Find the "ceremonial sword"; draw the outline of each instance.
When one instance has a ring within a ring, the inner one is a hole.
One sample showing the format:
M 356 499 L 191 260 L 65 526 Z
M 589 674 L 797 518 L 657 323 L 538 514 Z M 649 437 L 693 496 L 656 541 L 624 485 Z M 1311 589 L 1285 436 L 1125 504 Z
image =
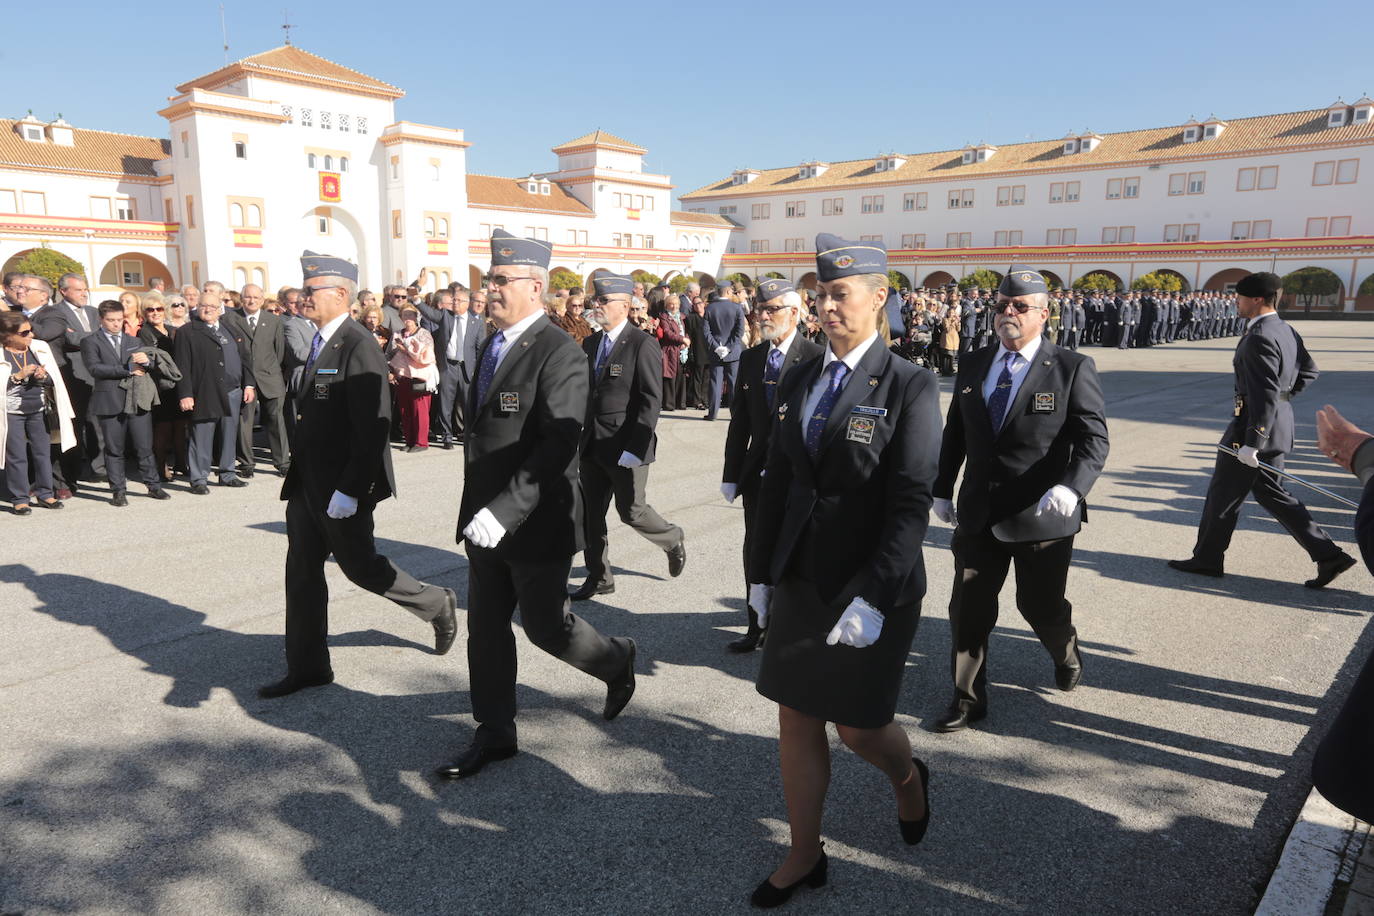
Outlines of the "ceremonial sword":
M 1358 510 L 1359 504 L 1335 493 L 1323 487 L 1261 461 L 1257 467 L 1271 472 L 1278 476 L 1307 487 L 1344 505 Z M 1239 459 L 1238 451 L 1220 444 L 1216 448 L 1222 452 Z

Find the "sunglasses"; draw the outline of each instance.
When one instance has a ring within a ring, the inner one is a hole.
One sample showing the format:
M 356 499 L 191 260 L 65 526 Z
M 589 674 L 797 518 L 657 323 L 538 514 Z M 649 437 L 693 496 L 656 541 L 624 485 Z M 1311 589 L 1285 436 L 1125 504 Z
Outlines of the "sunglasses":
M 514 277 L 502 275 L 491 275 L 489 279 L 492 285 L 498 287 L 503 287 L 512 282 L 523 280 L 531 280 L 535 278 L 524 276 Z
M 1005 311 L 1009 308 L 1013 309 L 1018 314 L 1025 314 L 1033 308 L 1038 308 L 1038 306 L 1010 301 L 999 303 L 994 306 L 994 311 L 999 314 Z
M 150 307 L 144 309 L 145 313 L 162 313 L 166 310 L 162 307 Z
M 26 337 L 33 336 L 33 332 L 31 328 L 23 329 L 16 332 L 16 335 L 19 336 Z

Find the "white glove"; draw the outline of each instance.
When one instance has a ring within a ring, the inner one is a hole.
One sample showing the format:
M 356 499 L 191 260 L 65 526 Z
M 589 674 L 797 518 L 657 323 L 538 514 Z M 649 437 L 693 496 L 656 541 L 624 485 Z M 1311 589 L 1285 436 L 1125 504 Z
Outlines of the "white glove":
M 933 512 L 941 521 L 952 526 L 957 526 L 958 520 L 954 504 L 950 499 L 935 498 L 933 502 Z
M 1258 468 L 1259 464 L 1258 453 L 1256 447 L 1244 446 L 1239 449 L 1236 458 L 1243 464 L 1252 468 Z
M 722 345 L 715 348 L 714 352 L 717 357 L 723 359 L 729 354 L 729 348 L 723 345 Z
M 828 635 L 826 641 L 827 645 L 833 646 L 840 643 L 858 648 L 866 647 L 876 642 L 880 635 L 884 620 L 884 616 L 862 598 L 857 597 L 852 600 Z
M 761 584 L 753 584 L 749 586 L 748 605 L 757 615 L 759 627 L 765 629 L 774 587 Z
M 628 451 L 622 451 L 617 463 L 619 467 L 628 468 L 636 468 L 643 464 L 642 460 Z
M 738 485 L 735 483 L 723 482 L 720 487 L 720 491 L 722 495 L 728 503 L 733 503 L 738 494 Z
M 1075 491 L 1065 485 L 1054 485 L 1042 498 L 1035 513 L 1036 518 L 1046 513 L 1067 518 L 1073 514 L 1077 507 L 1080 497 Z
M 496 547 L 506 534 L 506 530 L 486 507 L 477 512 L 472 520 L 463 532 L 464 536 L 470 543 L 482 548 L 491 549 Z
M 348 518 L 356 514 L 358 507 L 358 499 L 347 495 L 335 490 L 326 510 L 326 516 L 338 520 Z

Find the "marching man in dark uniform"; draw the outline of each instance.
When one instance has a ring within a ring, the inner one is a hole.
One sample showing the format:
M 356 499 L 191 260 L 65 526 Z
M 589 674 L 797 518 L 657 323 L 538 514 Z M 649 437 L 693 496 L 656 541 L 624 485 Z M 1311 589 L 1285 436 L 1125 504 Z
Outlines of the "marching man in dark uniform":
M 951 543 L 956 566 L 949 612 L 952 635 L 951 656 L 955 695 L 947 715 L 934 726 L 938 732 L 957 731 L 986 716 L 988 639 L 998 617 L 998 597 L 1012 562 L 1016 566 L 1017 606 L 1053 658 L 1057 687 L 1070 692 L 1082 677 L 1082 658 L 1065 590 L 1075 536 L 1087 518 L 1085 497 L 1101 472 L 1109 449 L 1102 392 L 1093 360 L 1043 340 L 1040 332 L 1048 315 L 1046 285 L 1039 271 L 1013 264 L 998 290 L 996 324 L 1000 345 L 973 353 L 960 367 L 946 421 L 934 494 L 934 514 L 956 528 Z M 954 483 L 961 465 L 965 468 L 956 508 L 952 501 Z
M 1240 315 L 1250 321 L 1232 359 L 1235 376 L 1235 411 L 1221 442 L 1237 452 L 1235 456 L 1219 452 L 1202 512 L 1197 539 L 1190 559 L 1169 561 L 1168 565 L 1181 571 L 1215 577 L 1224 575 L 1224 557 L 1246 496 L 1250 493 L 1296 539 L 1317 565 L 1317 575 L 1303 584 L 1319 590 L 1355 564 L 1354 558 L 1340 549 L 1313 520 L 1305 506 L 1282 486 L 1277 478 L 1260 470 L 1260 462 L 1282 470 L 1286 452 L 1293 447 L 1294 427 L 1291 399 L 1319 374 L 1299 335 L 1274 310 L 1282 291 L 1279 277 L 1269 272 L 1249 274 L 1236 285 Z
M 582 546 L 578 512 L 578 451 L 588 400 L 588 361 L 571 337 L 547 319 L 542 298 L 548 288 L 549 243 L 496 231 L 491 239 L 492 261 L 487 310 L 496 330 L 483 341 L 475 378 L 468 392 L 464 454 L 464 480 L 458 524 L 458 543 L 466 541 L 469 564 L 468 649 L 471 705 L 478 726 L 471 745 L 452 763 L 436 770 L 444 778 L 470 778 L 491 762 L 515 756 L 518 749 L 516 727 L 516 648 L 510 620 L 518 603 L 526 634 L 537 647 L 608 684 L 603 719 L 615 719 L 635 692 L 635 641 L 622 637 L 608 638 L 570 611 L 566 586 L 573 556 Z
M 744 562 L 747 567 L 759 491 L 777 402 L 776 395 L 791 369 L 820 354 L 823 349 L 797 332 L 802 305 L 800 295 L 790 281 L 783 279 L 766 279 L 760 283 L 758 310 L 762 315 L 760 327 L 764 341 L 742 353 L 738 378 L 740 395 L 734 401 L 726 440 L 721 493 L 732 504 L 737 496 L 743 499 L 745 529 L 744 540 Z M 745 635 L 727 644 L 731 652 L 752 652 L 759 645 L 763 632 L 756 613 L 751 607 L 748 611 L 748 628 Z
M 349 261 L 306 251 L 301 259 L 304 277 L 303 296 L 310 301 L 316 330 L 294 405 L 296 420 L 291 443 L 292 458 L 280 496 L 287 501 L 286 616 L 287 676 L 258 690 L 264 699 L 283 696 L 304 688 L 333 682 L 328 649 L 328 593 L 324 566 L 331 554 L 348 580 L 405 608 L 433 626 L 436 654 L 446 654 L 456 637 L 456 594 L 451 590 L 418 581 L 375 550 L 372 516 L 377 503 L 396 493 L 388 440 L 390 409 L 386 360 L 371 333 L 350 318 L 349 307 L 356 294 L 357 267 Z
M 922 841 L 930 819 L 927 765 L 912 756 L 908 735 L 893 717 L 927 585 L 921 545 L 927 528 L 940 422 L 937 376 L 893 354 L 881 341 L 877 330 L 888 291 L 886 250 L 872 242 L 849 242 L 824 233 L 817 236 L 818 312 L 828 340 L 823 355 L 795 368 L 777 392 L 774 427 L 752 535 L 750 604 L 768 626 L 757 690 L 779 705 L 779 755 L 791 837 L 789 856 L 753 891 L 752 904 L 769 908 L 785 902 L 798 887 L 826 884 L 828 861 L 821 842 L 823 808 L 831 770 L 827 723 L 833 721 L 842 742 L 886 776 L 893 790 L 900 836 L 910 846 Z
M 594 306 L 588 316 L 601 329 L 582 342 L 588 364 L 590 392 L 583 434 L 579 478 L 584 504 L 586 581 L 570 595 L 575 602 L 615 591 L 608 555 L 607 515 L 613 496 L 620 520 L 667 553 L 669 576 L 679 576 L 686 562 L 685 538 L 681 528 L 663 519 L 645 499 L 650 464 L 655 460 L 656 428 L 660 413 L 662 380 L 662 353 L 656 338 L 627 322 L 635 283 L 631 278 L 606 273 L 593 278 Z

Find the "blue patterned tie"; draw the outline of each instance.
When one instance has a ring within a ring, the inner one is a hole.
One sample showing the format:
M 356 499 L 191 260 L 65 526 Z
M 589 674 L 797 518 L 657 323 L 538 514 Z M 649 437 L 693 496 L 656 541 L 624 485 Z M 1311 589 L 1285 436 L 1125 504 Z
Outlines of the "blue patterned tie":
M 314 336 L 304 372 L 308 375 L 311 370 L 323 347 L 324 339 L 319 331 Z M 223 342 L 221 337 L 221 344 Z
M 1017 353 L 1010 351 L 1005 354 L 1003 368 L 999 376 L 993 393 L 988 403 L 989 418 L 995 433 L 999 431 L 1004 421 L 1013 382 L 1010 369 L 1017 357 Z
M 775 400 L 777 383 L 778 383 L 783 356 L 782 351 L 775 346 L 770 349 L 763 378 L 765 386 L 765 392 L 767 405 L 771 409 Z
M 479 406 L 484 402 L 488 389 L 494 377 L 505 340 L 503 331 L 498 331 L 492 338 L 482 360 L 477 381 L 476 402 Z
M 603 338 L 599 347 L 595 367 L 595 372 L 599 376 L 609 355 L 612 345 L 612 341 L 609 333 L 603 331 Z
M 830 376 L 826 387 L 816 405 L 815 411 L 808 421 L 805 443 L 808 451 L 813 459 L 818 455 L 821 440 L 826 424 L 849 370 L 843 361 L 835 358 L 825 370 Z

